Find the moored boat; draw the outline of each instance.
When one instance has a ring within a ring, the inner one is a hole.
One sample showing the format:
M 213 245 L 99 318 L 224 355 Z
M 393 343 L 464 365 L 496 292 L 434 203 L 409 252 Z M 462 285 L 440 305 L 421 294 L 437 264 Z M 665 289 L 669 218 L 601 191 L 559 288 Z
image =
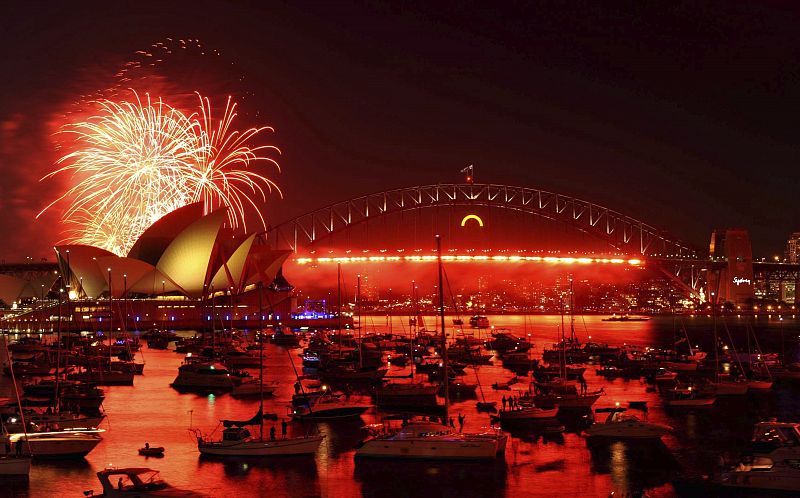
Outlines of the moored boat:
M 298 420 L 310 419 L 317 420 L 325 420 L 351 418 L 358 417 L 371 408 L 371 405 L 366 405 L 353 403 L 328 395 L 322 396 L 311 399 L 308 405 L 292 407 L 288 416 Z
M 15 433 L 8 434 L 9 443 L 16 444 L 23 443 L 23 455 L 31 455 L 35 458 L 77 458 L 84 457 L 94 449 L 102 440 L 101 433 L 105 431 L 101 429 L 84 429 L 80 430 L 70 430 L 39 432 Z
M 663 424 L 652 423 L 627 413 L 627 408 L 600 408 L 595 411 L 596 414 L 608 413 L 605 421 L 594 423 L 584 431 L 588 438 L 594 438 L 620 440 L 638 440 L 659 439 L 670 432 L 672 428 Z
M 506 446 L 507 436 L 494 429 L 481 433 L 461 434 L 440 423 L 421 421 L 406 424 L 398 430 L 394 431 L 389 427 L 381 424 L 371 427 L 373 436 L 362 442 L 356 450 L 355 457 L 360 458 L 463 460 L 491 460 L 503 455 Z
M 242 427 L 230 427 L 222 430 L 222 439 L 214 440 L 209 436 L 197 436 L 198 449 L 202 455 L 227 456 L 279 456 L 312 454 L 316 452 L 325 436 L 320 435 L 312 435 L 296 437 L 268 439 L 261 437 L 254 437 L 249 430 Z
M 185 363 L 179 367 L 178 375 L 171 385 L 173 388 L 181 390 L 213 390 L 228 391 L 232 390 L 241 383 L 240 378 L 231 375 L 229 371 L 222 365 L 213 363 L 195 362 Z
M 95 494 L 91 491 L 83 492 L 87 496 L 92 496 L 96 498 L 122 498 L 126 497 L 147 498 L 160 498 L 164 497 L 177 498 L 203 498 L 208 495 L 188 490 L 182 490 L 171 486 L 161 479 L 158 471 L 147 468 L 108 468 L 96 473 L 102 487 L 102 494 Z

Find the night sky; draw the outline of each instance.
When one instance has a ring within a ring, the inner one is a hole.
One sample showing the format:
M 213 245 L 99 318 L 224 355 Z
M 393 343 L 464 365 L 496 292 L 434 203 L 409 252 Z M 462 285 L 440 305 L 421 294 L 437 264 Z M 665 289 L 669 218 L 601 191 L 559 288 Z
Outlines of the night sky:
M 266 139 L 281 148 L 281 175 L 265 166 L 264 170 L 283 189 L 284 199 L 271 195 L 266 211 L 274 223 L 324 205 L 370 192 L 411 185 L 460 181 L 459 169 L 475 163 L 477 181 L 541 188 L 589 200 L 618 210 L 663 229 L 698 247 L 706 247 L 712 228 L 734 226 L 750 229 L 757 258 L 781 254 L 788 233 L 799 230 L 798 189 L 800 90 L 800 9 L 795 2 L 690 2 L 627 2 L 620 8 L 601 1 L 573 5 L 479 2 L 467 6 L 439 2 L 339 3 L 195 2 L 20 2 L 4 5 L 0 23 L 2 75 L 0 98 L 0 232 L 4 233 L 0 257 L 9 260 L 52 255 L 51 245 L 59 239 L 56 211 L 35 222 L 33 217 L 64 188 L 60 180 L 38 182 L 58 157 L 52 137 L 79 96 L 110 86 L 115 72 L 136 52 L 168 37 L 197 39 L 222 55 L 169 62 L 149 82 L 168 93 L 186 95 L 196 90 L 221 99 L 231 93 L 241 106 L 241 124 L 274 126 L 277 132 Z

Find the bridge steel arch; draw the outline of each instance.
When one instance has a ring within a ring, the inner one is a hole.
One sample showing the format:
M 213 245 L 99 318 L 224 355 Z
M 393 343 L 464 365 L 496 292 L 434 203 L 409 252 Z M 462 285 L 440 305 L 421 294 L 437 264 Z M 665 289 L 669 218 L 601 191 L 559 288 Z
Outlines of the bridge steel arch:
M 649 255 L 679 259 L 697 257 L 697 251 L 689 245 L 648 224 L 606 207 L 590 202 L 564 195 L 526 187 L 491 184 L 440 184 L 408 187 L 370 194 L 329 205 L 280 224 L 267 230 L 266 239 L 277 246 L 285 244 L 294 251 L 347 228 L 388 214 L 440 206 L 476 206 L 500 208 L 532 214 L 564 223 L 607 242 L 611 247 L 633 254 Z

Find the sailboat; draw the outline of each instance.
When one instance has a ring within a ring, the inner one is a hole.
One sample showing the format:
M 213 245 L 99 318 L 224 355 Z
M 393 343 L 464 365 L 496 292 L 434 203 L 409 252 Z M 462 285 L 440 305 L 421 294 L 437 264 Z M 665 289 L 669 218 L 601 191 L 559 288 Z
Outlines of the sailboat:
M 457 433 L 444 423 L 423 420 L 406 423 L 397 430 L 387 425 L 372 426 L 372 436 L 359 444 L 355 456 L 359 458 L 465 460 L 463 459 L 490 460 L 503 455 L 508 437 L 495 429 L 480 433 Z M 443 368 L 446 373 L 448 365 L 446 333 L 445 329 L 443 275 L 441 255 L 441 239 L 437 234 L 436 239 L 438 256 L 439 296 Z M 443 421 L 447 421 L 449 416 L 450 395 L 445 374 L 443 376 L 445 404 Z
M 272 437 L 265 439 L 263 432 L 263 347 L 260 351 L 261 360 L 260 365 L 260 383 L 262 387 L 261 400 L 258 412 L 251 419 L 243 421 L 225 420 L 221 421 L 226 428 L 222 431 L 222 439 L 216 440 L 202 434 L 195 430 L 199 452 L 204 455 L 227 456 L 277 456 L 311 454 L 315 453 L 323 440 L 324 436 L 318 434 L 279 439 Z M 263 314 L 261 302 L 262 286 L 259 282 L 259 330 L 263 332 Z M 246 426 L 259 426 L 259 436 L 253 436 Z
M 749 339 L 751 333 L 756 344 L 756 355 L 757 361 L 753 362 L 753 355 L 749 354 L 750 368 L 752 372 L 756 374 L 755 378 L 752 376 L 748 378 L 747 383 L 749 389 L 755 391 L 767 391 L 772 388 L 773 382 L 771 373 L 765 361 L 762 360 L 762 353 L 755 330 L 750 326 L 748 326 L 748 352 L 750 354 Z M 759 366 L 759 371 L 756 371 L 756 366 Z
M 363 323 L 361 317 L 360 274 L 358 278 L 356 303 L 358 308 L 358 334 L 356 347 L 358 362 L 350 364 L 340 363 L 329 365 L 325 365 L 321 373 L 323 378 L 331 382 L 336 383 L 363 382 L 363 383 L 378 382 L 387 374 L 388 368 L 381 366 L 376 368 L 365 364 L 365 358 L 364 343 L 361 333 Z M 341 325 L 341 309 L 340 312 L 338 336 L 341 338 L 342 334 Z M 338 281 L 341 281 L 341 269 L 339 265 Z
M 562 353 L 559 359 L 560 379 L 564 380 L 561 384 L 555 383 L 535 383 L 529 387 L 529 396 L 532 388 L 534 392 L 532 398 L 535 405 L 541 407 L 558 407 L 563 410 L 576 409 L 590 409 L 604 392 L 602 389 L 591 392 L 578 392 L 575 384 L 565 381 L 568 377 L 567 370 L 568 357 L 567 344 L 578 344 L 574 331 L 574 303 L 573 280 L 570 276 L 569 281 L 571 338 L 568 342 L 564 336 L 563 313 L 562 317 L 561 338 L 560 342 Z
M 31 456 L 23 456 L 21 451 L 11 452 L 10 436 L 4 433 L 0 438 L 0 442 L 6 443 L 0 446 L 5 449 L 5 454 L 0 455 L 0 475 L 23 475 L 27 477 L 30 472 L 31 460 Z M 15 379 L 13 375 L 13 363 L 9 361 L 16 399 L 24 428 L 25 426 L 24 412 L 23 412 Z M 3 347 L 6 348 L 6 356 L 8 356 L 6 337 L 2 337 Z M 17 444 L 23 444 L 18 441 Z
M 714 380 L 710 384 L 714 394 L 720 396 L 745 395 L 749 389 L 747 381 L 742 381 L 726 376 L 720 375 L 719 370 L 719 342 L 718 338 L 716 314 L 712 307 L 713 319 L 714 345 L 714 356 L 715 360 L 714 369 Z M 731 333 L 728 332 L 729 338 Z

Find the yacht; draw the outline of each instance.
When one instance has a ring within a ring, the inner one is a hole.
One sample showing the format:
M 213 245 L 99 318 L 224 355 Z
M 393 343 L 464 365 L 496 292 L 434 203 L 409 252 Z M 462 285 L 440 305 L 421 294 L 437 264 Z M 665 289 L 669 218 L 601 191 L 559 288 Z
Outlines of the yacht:
M 83 495 L 101 498 L 122 498 L 126 497 L 147 498 L 160 498 L 164 497 L 177 498 L 203 498 L 209 496 L 197 492 L 175 488 L 160 479 L 159 472 L 148 468 L 108 468 L 96 473 L 102 487 L 102 494 L 96 495 L 91 491 L 85 491 Z
M 268 439 L 252 436 L 248 429 L 241 427 L 231 427 L 222 430 L 222 440 L 213 440 L 209 437 L 197 436 L 198 449 L 202 455 L 229 456 L 275 456 L 292 455 L 315 454 L 325 436 L 315 435 L 276 439 Z
M 724 488 L 744 489 L 748 490 L 797 492 L 800 488 L 800 428 L 800 424 L 774 421 L 756 423 L 750 453 L 737 466 L 722 474 L 719 479 L 719 485 Z
M 595 411 L 596 414 L 609 413 L 604 422 L 596 422 L 584 431 L 588 438 L 604 438 L 622 440 L 634 440 L 659 439 L 664 435 L 672 431 L 672 427 L 662 424 L 652 423 L 639 419 L 637 416 L 626 413 L 626 408 L 615 407 L 617 408 L 600 408 Z
M 491 460 L 503 455 L 508 437 L 495 429 L 482 433 L 459 433 L 440 423 L 425 421 L 409 422 L 395 432 L 389 426 L 371 427 L 373 434 L 357 448 L 355 456 L 359 458 L 422 459 L 460 460 Z
M 37 458 L 59 458 L 84 457 L 94 449 L 102 440 L 103 429 L 85 429 L 81 430 L 70 430 L 39 432 L 10 433 L 6 436 L 9 442 L 15 444 L 22 441 L 24 454 L 33 456 Z
M 355 404 L 331 395 L 324 395 L 310 399 L 308 405 L 298 406 L 293 406 L 289 414 L 292 418 L 299 420 L 309 419 L 320 420 L 326 420 L 358 417 L 371 408 L 370 405 Z
M 213 363 L 189 362 L 181 365 L 177 376 L 171 385 L 173 388 L 190 390 L 195 389 L 220 390 L 233 390 L 241 381 L 238 377 L 232 376 L 224 365 Z

